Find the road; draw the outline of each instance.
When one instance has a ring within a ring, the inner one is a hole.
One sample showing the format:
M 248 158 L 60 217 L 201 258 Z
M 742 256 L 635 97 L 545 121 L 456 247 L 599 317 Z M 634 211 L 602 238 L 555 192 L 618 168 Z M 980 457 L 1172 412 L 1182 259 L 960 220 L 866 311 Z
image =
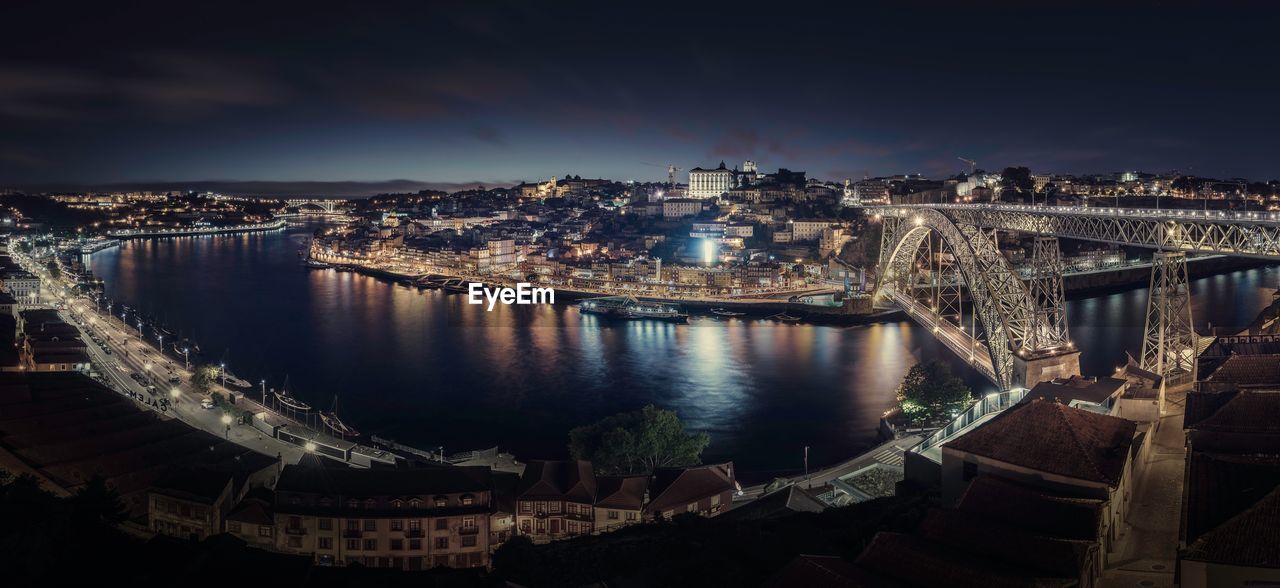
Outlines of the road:
M 227 439 L 252 450 L 271 456 L 278 456 L 286 463 L 296 463 L 305 453 L 303 449 L 263 434 L 251 426 L 228 422 L 231 415 L 218 408 L 201 408 L 201 401 L 209 397 L 195 391 L 190 384 L 194 373 L 179 360 L 167 357 L 117 317 L 108 315 L 87 298 L 64 295 L 65 283 L 51 276 L 47 270 L 20 253 L 13 252 L 13 257 L 42 280 L 43 288 L 64 307 L 60 312 L 63 319 L 79 328 L 93 364 L 115 390 L 135 393 L 137 404 L 169 418 L 176 418 L 193 427 Z M 152 392 L 129 376 L 136 371 L 155 381 L 157 388 Z M 166 396 L 171 403 L 167 410 L 160 410 L 153 404 Z M 96 335 L 112 351 L 108 355 L 89 335 Z M 228 390 L 215 383 L 211 390 L 230 398 Z M 181 382 L 173 385 L 167 380 L 176 376 Z

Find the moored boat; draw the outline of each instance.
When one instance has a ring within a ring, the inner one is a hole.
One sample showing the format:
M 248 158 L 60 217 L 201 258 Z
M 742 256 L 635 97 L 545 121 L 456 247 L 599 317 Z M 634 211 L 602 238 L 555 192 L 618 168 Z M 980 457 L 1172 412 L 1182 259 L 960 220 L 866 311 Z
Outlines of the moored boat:
M 655 320 L 684 323 L 688 321 L 688 315 L 682 312 L 677 305 L 651 301 L 642 301 L 632 296 L 626 295 L 586 299 L 579 302 L 578 307 L 580 312 L 595 314 L 617 318 Z

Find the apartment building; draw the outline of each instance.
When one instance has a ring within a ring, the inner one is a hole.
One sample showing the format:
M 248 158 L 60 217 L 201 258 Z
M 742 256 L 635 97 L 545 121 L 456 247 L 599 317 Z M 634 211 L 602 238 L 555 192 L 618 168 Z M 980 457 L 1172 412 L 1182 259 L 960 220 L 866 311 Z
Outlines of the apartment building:
M 422 570 L 437 567 L 487 567 L 491 551 L 490 516 L 495 506 L 492 471 L 488 468 L 447 466 L 359 470 L 313 458 L 284 468 L 277 485 L 274 512 L 275 549 L 286 553 L 312 555 L 321 565 L 344 565 L 357 563 L 370 567 Z

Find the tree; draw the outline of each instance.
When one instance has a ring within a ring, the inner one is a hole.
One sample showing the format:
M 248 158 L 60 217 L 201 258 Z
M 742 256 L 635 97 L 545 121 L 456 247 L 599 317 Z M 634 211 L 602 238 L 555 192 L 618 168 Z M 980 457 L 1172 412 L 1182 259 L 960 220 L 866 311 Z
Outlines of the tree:
M 115 490 L 106 484 L 103 478 L 95 475 L 83 486 L 75 492 L 71 498 L 73 522 L 84 524 L 100 524 L 114 527 L 125 520 L 127 513 L 126 507 Z
M 216 381 L 218 374 L 219 368 L 215 366 L 205 364 L 197 366 L 191 381 L 192 386 L 195 391 L 200 394 L 207 394 Z
M 971 392 L 960 379 L 952 374 L 948 365 L 938 361 L 932 361 L 925 363 L 917 364 L 910 369 L 897 389 L 897 398 L 903 414 L 909 422 L 920 425 L 945 421 L 964 408 L 971 398 Z
M 648 405 L 641 410 L 613 415 L 590 425 L 578 427 L 570 431 L 569 451 L 573 458 L 591 461 L 597 471 L 606 474 L 647 474 L 660 467 L 679 467 L 700 464 L 700 454 L 709 442 L 709 436 L 704 432 L 690 433 L 685 431 L 684 425 L 674 411 L 664 410 Z
M 1001 175 L 1001 184 L 1003 189 L 1009 193 L 1016 193 L 1020 195 L 1024 193 L 1031 192 L 1034 188 L 1034 181 L 1028 168 L 1019 166 L 1021 167 L 1008 167 L 1004 169 Z

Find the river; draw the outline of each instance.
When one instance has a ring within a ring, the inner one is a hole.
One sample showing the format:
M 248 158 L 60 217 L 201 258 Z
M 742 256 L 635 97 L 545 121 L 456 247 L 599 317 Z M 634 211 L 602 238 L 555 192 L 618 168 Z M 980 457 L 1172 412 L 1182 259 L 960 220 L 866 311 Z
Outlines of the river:
M 311 231 L 310 226 L 267 233 L 134 240 L 91 255 L 90 268 L 106 282 L 107 295 L 153 316 L 200 343 L 206 361 L 216 364 L 225 352 L 231 371 L 250 381 L 278 387 L 287 375 L 294 394 L 314 406 L 329 408 L 336 395 L 343 420 L 363 431 L 423 448 L 445 447 L 446 452 L 499 446 L 523 459 L 564 457 L 568 431 L 575 426 L 650 403 L 677 411 L 689 427 L 711 434 L 704 461 L 734 460 L 741 477 L 751 482 L 800 471 L 806 445 L 813 468 L 840 461 L 874 444 L 879 416 L 894 404 L 894 388 L 907 369 L 921 358 L 944 358 L 977 392 L 995 389 L 910 321 L 845 327 L 781 324 L 760 320 L 695 318 L 688 325 L 600 320 L 566 305 L 498 308 L 491 312 L 466 303 L 465 296 L 416 289 L 357 274 L 301 268 L 297 251 Z M 1139 353 L 1146 292 L 1145 288 L 1069 302 L 1070 333 L 1082 350 L 1082 367 L 1087 375 L 1106 375 L 1123 362 L 1124 351 Z M 1194 281 L 1196 325 L 1244 326 L 1271 300 L 1280 272 L 1269 266 Z

